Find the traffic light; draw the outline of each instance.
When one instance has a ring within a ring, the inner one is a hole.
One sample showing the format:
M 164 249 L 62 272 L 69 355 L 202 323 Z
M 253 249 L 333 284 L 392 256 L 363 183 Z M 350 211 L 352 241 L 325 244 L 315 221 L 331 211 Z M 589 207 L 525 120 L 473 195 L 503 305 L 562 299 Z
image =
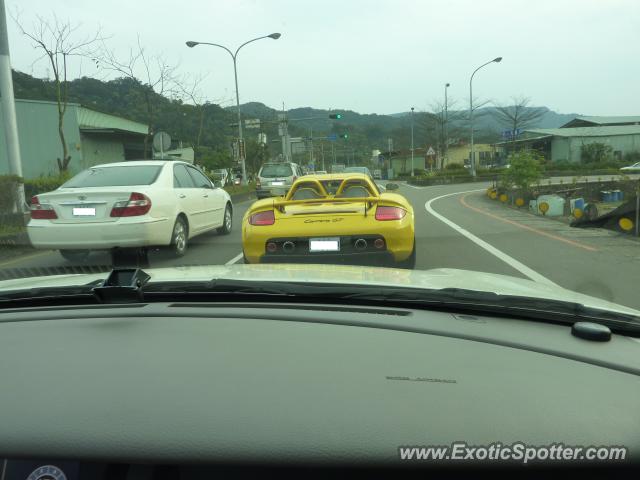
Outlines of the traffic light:
M 330 114 L 329 117 L 331 119 L 341 119 L 342 117 L 342 115 L 340 114 Z
M 349 138 L 349 134 L 347 133 L 343 133 L 345 134 L 341 134 L 340 137 L 340 138 L 344 139 L 348 139 Z

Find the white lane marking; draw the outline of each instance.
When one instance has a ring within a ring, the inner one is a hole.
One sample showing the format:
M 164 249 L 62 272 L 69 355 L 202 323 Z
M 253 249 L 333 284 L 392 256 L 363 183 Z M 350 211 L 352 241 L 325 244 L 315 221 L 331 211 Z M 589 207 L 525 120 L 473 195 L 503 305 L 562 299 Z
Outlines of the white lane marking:
M 485 191 L 482 189 L 476 189 L 467 191 L 451 193 L 436 197 L 430 200 L 425 203 L 425 208 L 429 213 L 467 238 L 476 244 L 501 260 L 527 277 L 534 281 L 552 286 L 559 286 L 525 265 L 466 230 L 437 212 L 432 208 L 431 204 L 440 199 L 451 196 L 481 191 Z
M 227 262 L 226 261 L 225 266 L 228 266 L 234 264 L 238 261 L 243 258 L 243 254 L 242 252 L 238 254 L 238 255 Z
M 379 184 L 376 183 L 377 187 L 382 191 L 385 191 L 386 189 L 383 185 Z
M 424 187 L 411 185 L 408 183 L 406 183 L 406 186 L 416 189 L 422 189 L 426 187 Z

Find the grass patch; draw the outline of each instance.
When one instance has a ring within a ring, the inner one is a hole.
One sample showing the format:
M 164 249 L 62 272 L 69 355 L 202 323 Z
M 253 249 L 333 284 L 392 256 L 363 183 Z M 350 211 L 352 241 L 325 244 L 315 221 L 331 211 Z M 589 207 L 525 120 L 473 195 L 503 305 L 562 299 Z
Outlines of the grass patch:
M 233 185 L 225 186 L 224 188 L 230 195 L 237 194 L 241 194 L 245 193 L 254 192 L 256 187 L 254 182 L 250 182 L 249 184 L 245 185 Z
M 26 231 L 26 227 L 25 226 L 13 225 L 0 225 L 0 237 L 2 237 L 14 235 L 22 233 Z

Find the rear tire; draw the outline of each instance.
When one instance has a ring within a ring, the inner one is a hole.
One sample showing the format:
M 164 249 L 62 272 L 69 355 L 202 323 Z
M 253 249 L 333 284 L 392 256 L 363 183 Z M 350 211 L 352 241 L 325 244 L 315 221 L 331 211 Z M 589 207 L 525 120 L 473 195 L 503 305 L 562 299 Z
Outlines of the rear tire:
M 232 229 L 233 215 L 231 207 L 228 203 L 225 209 L 223 220 L 223 225 L 217 229 L 218 234 L 224 235 L 228 235 Z
M 414 240 L 414 244 L 413 249 L 409 257 L 406 259 L 397 263 L 398 268 L 409 269 L 415 269 L 416 261 L 416 246 L 415 237 Z
M 186 222 L 183 217 L 178 217 L 174 225 L 171 241 L 170 248 L 171 253 L 176 257 L 181 257 L 185 255 L 187 249 L 188 243 L 188 228 Z
M 68 261 L 75 262 L 82 262 L 86 260 L 89 255 L 90 251 L 88 250 L 60 250 L 61 256 Z

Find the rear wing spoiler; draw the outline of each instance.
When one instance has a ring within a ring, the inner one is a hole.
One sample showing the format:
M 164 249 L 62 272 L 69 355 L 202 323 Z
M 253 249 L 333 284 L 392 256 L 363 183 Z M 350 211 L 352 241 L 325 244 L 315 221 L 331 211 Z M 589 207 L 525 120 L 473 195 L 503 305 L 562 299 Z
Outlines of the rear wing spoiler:
M 366 210 L 370 208 L 375 204 L 382 202 L 386 205 L 391 206 L 396 206 L 407 210 L 401 202 L 390 199 L 378 197 L 342 197 L 328 196 L 320 198 L 297 200 L 286 200 L 285 198 L 279 199 L 273 201 L 273 208 L 278 210 L 284 214 L 286 206 L 311 204 L 334 203 L 354 203 L 363 202 L 365 205 L 365 216 L 366 214 Z

